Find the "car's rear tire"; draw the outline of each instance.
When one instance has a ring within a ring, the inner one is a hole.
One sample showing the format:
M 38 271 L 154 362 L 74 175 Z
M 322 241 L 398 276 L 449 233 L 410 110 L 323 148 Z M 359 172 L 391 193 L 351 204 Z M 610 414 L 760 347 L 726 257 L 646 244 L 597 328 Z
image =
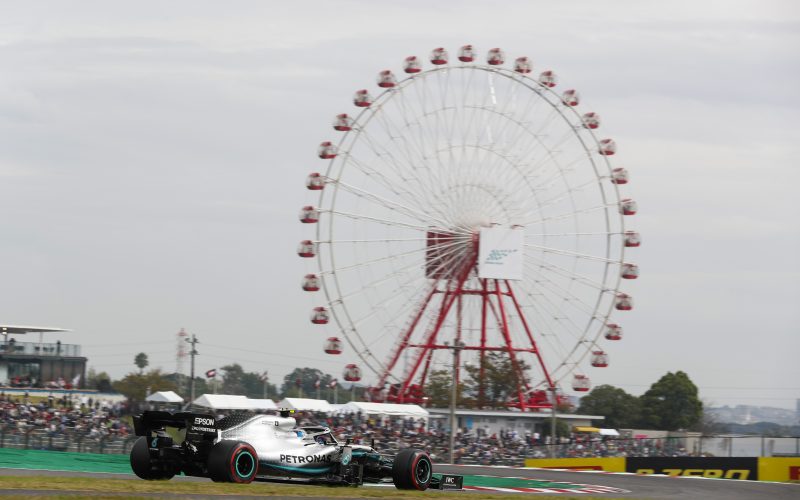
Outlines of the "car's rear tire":
M 147 480 L 167 480 L 173 477 L 174 473 L 168 472 L 158 467 L 153 462 L 150 457 L 148 441 L 148 437 L 139 437 L 134 444 L 131 450 L 130 458 L 131 468 L 138 477 Z
M 430 484 L 432 477 L 432 463 L 427 453 L 418 449 L 409 448 L 400 451 L 395 458 L 392 468 L 392 478 L 396 488 L 403 490 L 418 490 L 423 491 L 427 489 Z
M 215 445 L 210 452 L 207 464 L 209 476 L 215 482 L 249 483 L 253 481 L 258 471 L 258 457 L 253 447 L 247 443 L 233 440 L 222 440 Z

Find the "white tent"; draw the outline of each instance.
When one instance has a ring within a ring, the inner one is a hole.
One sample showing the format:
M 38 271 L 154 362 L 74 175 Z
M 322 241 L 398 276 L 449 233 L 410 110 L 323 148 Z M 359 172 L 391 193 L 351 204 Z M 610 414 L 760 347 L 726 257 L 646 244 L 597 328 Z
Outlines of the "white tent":
M 618 436 L 620 435 L 618 431 L 614 429 L 606 429 L 602 428 L 600 429 L 599 430 L 599 434 L 603 436 Z
M 237 395 L 211 394 L 204 394 L 193 401 L 192 405 L 218 410 L 251 410 L 252 407 L 249 401 L 245 396 Z
M 250 408 L 255 411 L 264 410 L 274 410 L 278 408 L 275 402 L 271 399 L 248 399 L 248 401 L 251 406 Z
M 238 395 L 210 394 L 203 394 L 192 403 L 196 406 L 204 407 L 216 410 L 251 410 L 255 411 L 272 410 L 277 409 L 277 406 L 272 399 L 250 399 L 244 396 Z
M 385 403 L 363 402 L 349 402 L 342 407 L 338 412 L 346 412 L 362 413 L 370 415 L 402 416 L 418 418 L 422 418 L 426 420 L 429 418 L 429 412 L 420 406 L 413 404 L 399 404 Z
M 185 400 L 173 391 L 159 391 L 147 396 L 145 400 L 148 402 L 159 403 L 181 403 Z
M 333 406 L 325 400 L 302 398 L 285 398 L 277 405 L 281 408 L 310 411 L 329 412 L 333 412 Z

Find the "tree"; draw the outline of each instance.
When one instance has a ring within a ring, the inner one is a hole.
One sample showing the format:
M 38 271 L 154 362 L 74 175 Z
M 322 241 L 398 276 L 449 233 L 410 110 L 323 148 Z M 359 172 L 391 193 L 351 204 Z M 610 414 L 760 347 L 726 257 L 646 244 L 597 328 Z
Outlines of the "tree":
M 111 379 L 109 375 L 105 372 L 96 373 L 95 369 L 89 368 L 87 375 L 87 379 L 85 385 L 87 389 L 93 389 L 99 392 L 112 392 L 113 390 Z
M 302 390 L 303 397 L 308 397 L 315 398 L 317 390 L 316 385 L 319 379 L 320 397 L 324 388 L 329 384 L 332 379 L 330 375 L 324 373 L 320 370 L 315 368 L 305 367 L 303 368 L 297 368 L 285 376 L 281 387 L 281 391 L 284 397 L 296 397 L 300 395 Z
M 485 355 L 482 362 L 484 369 L 484 379 L 482 385 L 480 378 L 480 366 L 469 365 L 465 366 L 469 379 L 466 384 L 468 397 L 474 400 L 474 404 L 479 408 L 487 407 L 505 409 L 507 403 L 517 400 L 517 388 L 519 383 L 524 382 L 525 374 L 530 367 L 522 360 L 517 358 L 518 371 L 514 371 L 512 361 L 506 352 L 489 352 Z M 481 384 L 484 388 L 481 393 Z
M 424 393 L 428 398 L 428 404 L 433 407 L 438 408 L 446 408 L 450 406 L 452 399 L 452 385 L 453 375 L 451 370 L 433 370 L 427 378 Z M 459 381 L 458 388 L 456 406 L 461 407 L 470 406 L 471 401 L 466 396 L 466 392 L 467 385 L 463 379 Z
M 126 396 L 130 401 L 137 402 L 144 400 L 148 391 L 151 393 L 159 391 L 175 390 L 175 385 L 160 372 L 159 368 L 145 373 L 136 374 L 134 373 L 129 374 L 121 380 L 114 382 L 113 386 L 115 390 Z
M 135 357 L 134 363 L 139 369 L 141 375 L 144 369 L 149 365 L 148 355 L 140 351 Z
M 605 417 L 603 425 L 612 428 L 635 428 L 639 423 L 641 412 L 640 402 L 637 397 L 627 393 L 622 389 L 607 385 L 601 385 L 596 387 L 587 395 L 581 398 L 579 407 L 577 411 L 579 414 L 600 415 Z
M 656 382 L 640 398 L 642 413 L 642 425 L 649 428 L 663 430 L 675 430 L 691 428 L 701 420 L 703 412 L 703 405 L 698 396 L 698 389 L 685 372 L 679 371 L 675 373 L 669 372 Z
M 428 398 L 428 404 L 433 407 L 438 408 L 445 408 L 450 406 L 452 382 L 452 373 L 448 370 L 434 370 L 429 375 L 426 383 L 424 393 Z
M 223 366 L 220 370 L 224 372 L 222 376 L 222 385 L 221 392 L 228 394 L 232 394 L 243 395 L 249 398 L 253 398 L 258 399 L 263 397 L 264 387 L 261 374 L 254 372 L 245 372 L 241 365 L 234 363 L 234 364 Z M 270 384 L 268 387 L 270 393 L 273 397 L 277 396 L 275 386 Z

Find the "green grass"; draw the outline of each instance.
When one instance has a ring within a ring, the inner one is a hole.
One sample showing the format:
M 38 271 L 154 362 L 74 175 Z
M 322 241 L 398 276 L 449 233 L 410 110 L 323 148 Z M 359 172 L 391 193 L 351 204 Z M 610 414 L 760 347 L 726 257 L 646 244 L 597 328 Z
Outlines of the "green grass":
M 267 498 L 275 495 L 320 498 L 337 498 L 341 497 L 356 498 L 400 499 L 409 498 L 432 498 L 442 500 L 510 500 L 508 494 L 487 494 L 470 492 L 466 497 L 464 492 L 430 492 L 402 491 L 391 488 L 361 487 L 343 487 L 292 485 L 259 482 L 246 485 L 214 483 L 210 481 L 145 481 L 137 479 L 105 479 L 62 477 L 33 477 L 1 476 L 0 481 L 0 490 L 35 490 L 64 491 L 64 495 L 15 495 L 11 492 L 12 497 L 31 499 L 78 498 L 88 493 L 92 494 L 91 498 L 138 499 L 151 497 L 136 496 L 139 494 L 151 495 L 161 493 L 169 493 L 179 495 L 201 494 L 207 496 L 254 496 Z M 536 500 L 551 500 L 586 499 L 592 497 L 584 493 L 579 496 L 544 496 L 537 494 Z

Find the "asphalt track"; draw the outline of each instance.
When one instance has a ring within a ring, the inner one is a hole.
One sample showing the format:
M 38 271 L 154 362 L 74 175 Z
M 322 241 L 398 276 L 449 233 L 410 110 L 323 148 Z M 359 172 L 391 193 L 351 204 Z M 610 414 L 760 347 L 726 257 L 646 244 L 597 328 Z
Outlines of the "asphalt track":
M 748 500 L 764 498 L 780 500 L 787 499 L 800 500 L 800 484 L 778 483 L 740 480 L 710 479 L 690 477 L 672 477 L 656 475 L 618 474 L 588 471 L 562 471 L 538 469 L 483 467 L 436 465 L 435 472 L 468 475 L 480 474 L 502 477 L 520 477 L 558 482 L 565 482 L 613 487 L 629 491 L 629 493 L 598 494 L 586 495 L 587 498 L 595 497 L 634 498 L 641 499 L 679 499 Z
M 468 475 L 481 475 L 493 477 L 512 477 L 610 487 L 625 490 L 607 494 L 583 493 L 564 493 L 564 497 L 598 498 L 675 499 L 747 500 L 764 498 L 780 500 L 787 499 L 800 500 L 800 484 L 776 483 L 753 481 L 636 475 L 552 470 L 496 467 L 479 467 L 444 465 L 435 465 L 435 472 Z M 93 473 L 72 471 L 52 471 L 8 468 L 0 468 L 0 476 L 39 476 L 86 477 L 126 479 L 141 481 L 130 474 Z M 43 490 L 0 490 L 0 495 L 86 494 L 80 491 L 46 490 L 46 479 Z M 173 497 L 190 498 L 221 498 L 221 496 L 181 494 Z M 209 481 L 201 478 L 179 478 L 180 481 Z M 508 495 L 527 495 L 519 492 L 509 492 Z M 167 493 L 158 493 L 156 497 L 168 497 Z M 470 493 L 465 491 L 466 499 Z M 136 493 L 141 496 L 151 495 Z

